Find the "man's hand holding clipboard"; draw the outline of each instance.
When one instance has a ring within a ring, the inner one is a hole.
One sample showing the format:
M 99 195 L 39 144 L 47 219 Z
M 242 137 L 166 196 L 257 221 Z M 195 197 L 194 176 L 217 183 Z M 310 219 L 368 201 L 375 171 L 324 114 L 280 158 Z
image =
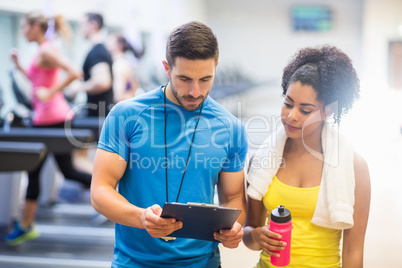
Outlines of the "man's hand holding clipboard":
M 242 210 L 201 203 L 189 203 L 185 204 L 179 203 L 165 203 L 161 215 L 162 218 L 173 218 L 183 223 L 183 227 L 168 235 L 168 237 L 176 237 L 189 238 L 212 241 L 217 242 L 221 242 L 225 247 L 232 248 L 237 247 L 241 240 L 243 235 L 241 223 L 235 222 Z
M 155 238 L 166 236 L 177 230 L 183 227 L 183 223 L 173 218 L 163 218 L 160 216 L 162 212 L 162 208 L 157 204 L 155 204 L 143 210 L 141 217 L 141 223 L 143 227 L 151 236 Z

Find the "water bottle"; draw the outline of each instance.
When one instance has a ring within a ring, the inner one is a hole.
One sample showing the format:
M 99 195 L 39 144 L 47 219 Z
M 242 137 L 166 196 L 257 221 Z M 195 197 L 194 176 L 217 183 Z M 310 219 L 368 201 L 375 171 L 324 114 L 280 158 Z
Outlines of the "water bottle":
M 283 206 L 284 205 L 279 205 L 278 207 L 272 210 L 270 218 L 269 229 L 273 232 L 280 234 L 283 238 L 279 240 L 287 243 L 284 249 L 279 251 L 274 250 L 272 251 L 281 255 L 278 257 L 271 256 L 271 263 L 276 266 L 282 267 L 288 265 L 290 262 L 291 238 L 292 224 L 290 211 Z

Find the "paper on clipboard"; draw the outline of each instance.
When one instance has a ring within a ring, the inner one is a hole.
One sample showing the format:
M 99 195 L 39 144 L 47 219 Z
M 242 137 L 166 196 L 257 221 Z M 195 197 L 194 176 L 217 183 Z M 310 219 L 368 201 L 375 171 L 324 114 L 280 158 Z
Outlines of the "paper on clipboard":
M 214 239 L 213 233 L 223 229 L 231 229 L 236 220 L 240 214 L 241 210 L 232 208 L 220 207 L 216 205 L 201 203 L 192 203 L 190 202 L 186 204 L 172 202 L 174 203 L 165 203 L 162 212 L 161 217 L 168 218 L 174 218 L 183 222 L 183 227 L 167 236 L 172 237 L 190 238 L 218 242 L 220 242 Z

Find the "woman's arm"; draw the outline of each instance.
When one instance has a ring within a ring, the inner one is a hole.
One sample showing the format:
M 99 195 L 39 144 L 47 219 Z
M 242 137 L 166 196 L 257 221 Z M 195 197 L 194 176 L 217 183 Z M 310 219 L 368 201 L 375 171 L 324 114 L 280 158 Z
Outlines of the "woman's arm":
M 18 70 L 22 73 L 29 79 L 28 75 L 27 74 L 25 69 L 20 65 L 19 60 L 18 53 L 17 49 L 13 49 L 10 54 L 11 59 Z
M 278 256 L 277 253 L 272 252 L 272 250 L 283 250 L 285 245 L 284 242 L 275 239 L 281 239 L 281 236 L 279 234 L 271 232 L 268 225 L 266 225 L 267 210 L 265 208 L 263 202 L 253 199 L 248 196 L 247 205 L 247 214 L 245 223 L 243 241 L 245 245 L 249 248 L 253 250 L 259 250 L 263 249 L 265 251 L 270 255 Z
M 128 67 L 120 60 L 118 59 L 113 62 L 112 71 L 113 69 L 113 82 L 114 100 L 116 103 L 125 99 L 125 94 L 128 81 L 127 76 L 127 71 L 126 67 Z
M 37 94 L 39 99 L 42 101 L 48 101 L 53 95 L 62 90 L 74 80 L 82 77 L 81 72 L 77 70 L 71 62 L 54 48 L 48 46 L 41 49 L 40 55 L 41 61 L 39 64 L 47 67 L 57 67 L 63 69 L 67 74 L 66 78 L 49 90 L 38 90 Z
M 248 212 L 246 218 L 244 226 L 244 232 L 243 241 L 245 245 L 249 248 L 253 250 L 261 250 L 261 246 L 259 242 L 259 234 L 261 227 L 265 225 L 266 218 L 267 212 L 264 206 L 262 201 L 255 200 L 247 196 L 247 208 Z
M 112 69 L 113 69 L 113 83 L 114 99 L 115 103 L 124 100 L 134 97 L 137 89 L 140 87 L 139 81 L 135 75 L 133 69 L 129 64 L 123 57 L 114 61 Z
M 345 268 L 353 267 L 354 268 L 363 267 L 364 240 L 368 219 L 370 207 L 371 190 L 369 170 L 366 162 L 362 157 L 355 153 L 354 159 L 355 173 L 355 184 L 356 182 L 355 191 L 354 218 L 354 225 L 352 228 L 344 230 L 342 258 L 342 267 Z

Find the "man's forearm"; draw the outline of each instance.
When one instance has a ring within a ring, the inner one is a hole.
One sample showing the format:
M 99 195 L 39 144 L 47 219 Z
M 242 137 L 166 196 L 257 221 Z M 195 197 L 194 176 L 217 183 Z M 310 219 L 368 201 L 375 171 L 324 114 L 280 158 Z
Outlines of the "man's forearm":
M 131 204 L 121 195 L 116 191 L 107 187 L 101 186 L 91 190 L 91 201 L 93 206 L 95 210 L 114 222 L 120 224 L 132 227 L 142 228 L 140 216 L 144 209 L 135 206 Z
M 246 213 L 247 207 L 245 198 L 239 196 L 226 201 L 227 202 L 221 203 L 222 206 L 230 208 L 234 208 L 241 209 L 242 211 L 237 220 L 239 223 L 243 225 L 246 217 Z

